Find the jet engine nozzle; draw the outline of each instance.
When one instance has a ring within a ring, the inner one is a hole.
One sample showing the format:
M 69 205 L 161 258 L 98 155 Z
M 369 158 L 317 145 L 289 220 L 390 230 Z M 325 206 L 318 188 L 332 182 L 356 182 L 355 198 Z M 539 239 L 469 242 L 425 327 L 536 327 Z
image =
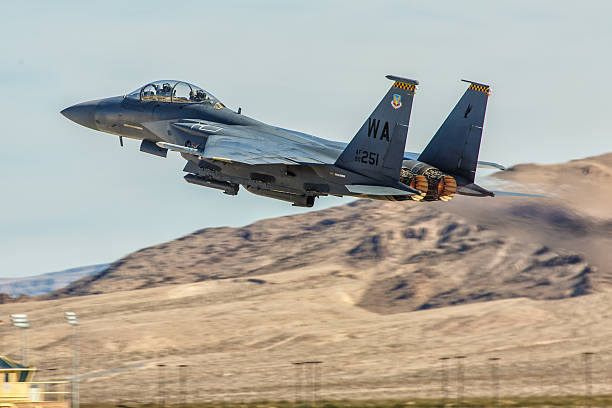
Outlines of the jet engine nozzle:
M 420 201 L 424 199 L 428 191 L 428 182 L 426 177 L 422 175 L 417 174 L 409 169 L 405 167 L 401 169 L 399 181 L 404 184 L 409 186 L 417 190 L 421 191 L 421 194 L 415 194 L 408 197 L 408 199 L 415 201 Z
M 437 188 L 437 193 L 440 200 L 445 201 L 450 201 L 457 192 L 457 185 L 456 181 L 453 177 L 449 176 L 444 176 L 439 180 Z
M 414 160 L 404 160 L 400 176 L 400 182 L 424 192 L 422 196 L 412 196 L 410 199 L 418 201 L 450 201 L 457 192 L 457 183 L 455 178 L 443 172 L 436 168 L 425 163 Z
M 416 195 L 411 196 L 412 200 L 420 201 L 426 196 L 428 188 L 428 182 L 425 176 L 420 175 L 416 175 L 411 182 L 409 186 L 422 192 L 420 195 Z

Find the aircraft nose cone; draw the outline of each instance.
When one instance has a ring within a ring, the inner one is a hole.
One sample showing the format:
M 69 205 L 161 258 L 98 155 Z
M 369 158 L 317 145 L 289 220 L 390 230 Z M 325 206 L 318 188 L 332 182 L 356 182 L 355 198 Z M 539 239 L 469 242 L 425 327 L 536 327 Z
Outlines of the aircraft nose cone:
M 94 129 L 98 129 L 95 122 L 95 118 L 96 108 L 99 101 L 91 101 L 77 104 L 69 107 L 61 111 L 60 113 L 69 119 L 80 125 Z

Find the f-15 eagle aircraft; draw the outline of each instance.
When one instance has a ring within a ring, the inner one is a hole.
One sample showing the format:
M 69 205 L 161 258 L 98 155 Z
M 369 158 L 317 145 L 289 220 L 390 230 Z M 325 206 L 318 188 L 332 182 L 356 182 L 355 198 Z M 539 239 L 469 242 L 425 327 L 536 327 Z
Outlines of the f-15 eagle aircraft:
M 477 165 L 504 169 L 499 164 L 478 161 L 486 107 L 490 89 L 488 85 L 468 81 L 468 88 L 422 153 L 404 152 L 414 95 L 418 81 L 410 79 L 388 75 L 393 84 L 375 109 L 348 144 L 328 140 L 303 133 L 272 126 L 229 109 L 209 92 L 186 82 L 166 80 L 150 83 L 127 95 L 85 102 L 66 108 L 60 113 L 82 126 L 119 136 L 122 146 L 124 137 L 141 140 L 140 151 L 166 158 L 168 150 L 179 152 L 187 162 L 184 169 L 186 182 L 221 190 L 228 195 L 237 195 L 240 184 L 252 193 L 289 202 L 296 206 L 312 207 L 316 197 L 331 195 L 398 201 L 447 201 L 457 194 L 481 197 L 494 196 L 492 192 L 474 183 Z

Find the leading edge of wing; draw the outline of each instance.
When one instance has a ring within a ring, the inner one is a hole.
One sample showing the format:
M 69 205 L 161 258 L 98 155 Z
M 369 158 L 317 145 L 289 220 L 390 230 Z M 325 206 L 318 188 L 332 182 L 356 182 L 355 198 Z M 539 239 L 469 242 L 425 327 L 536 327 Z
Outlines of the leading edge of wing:
M 316 158 L 311 154 L 290 143 L 284 143 L 277 141 L 268 141 L 246 131 L 230 126 L 217 123 L 190 119 L 182 119 L 178 121 L 166 120 L 148 122 L 143 124 L 147 129 L 163 140 L 170 125 L 185 132 L 205 136 L 207 140 L 204 146 L 198 149 L 164 141 L 158 142 L 157 146 L 184 154 L 193 155 L 203 159 L 207 159 L 241 163 L 252 165 L 280 164 L 291 165 L 313 165 L 330 164 L 320 157 Z
M 326 163 L 314 159 L 303 157 L 294 156 L 286 157 L 260 154 L 252 152 L 249 152 L 248 148 L 242 149 L 230 149 L 226 147 L 213 146 L 202 149 L 198 149 L 165 142 L 157 142 L 157 146 L 184 154 L 193 155 L 203 159 L 207 159 L 241 163 L 251 165 L 278 164 L 293 165 L 310 164 L 317 165 Z

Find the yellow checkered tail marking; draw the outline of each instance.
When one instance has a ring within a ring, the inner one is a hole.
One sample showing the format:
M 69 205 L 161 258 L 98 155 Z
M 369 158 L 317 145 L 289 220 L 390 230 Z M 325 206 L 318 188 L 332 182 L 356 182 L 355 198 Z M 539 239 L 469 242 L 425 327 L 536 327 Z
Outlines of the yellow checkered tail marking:
M 474 84 L 469 85 L 469 89 L 484 93 L 489 94 L 490 88 L 486 86 Z
M 413 84 L 396 81 L 393 86 L 393 87 L 411 91 L 415 92 L 415 85 Z

